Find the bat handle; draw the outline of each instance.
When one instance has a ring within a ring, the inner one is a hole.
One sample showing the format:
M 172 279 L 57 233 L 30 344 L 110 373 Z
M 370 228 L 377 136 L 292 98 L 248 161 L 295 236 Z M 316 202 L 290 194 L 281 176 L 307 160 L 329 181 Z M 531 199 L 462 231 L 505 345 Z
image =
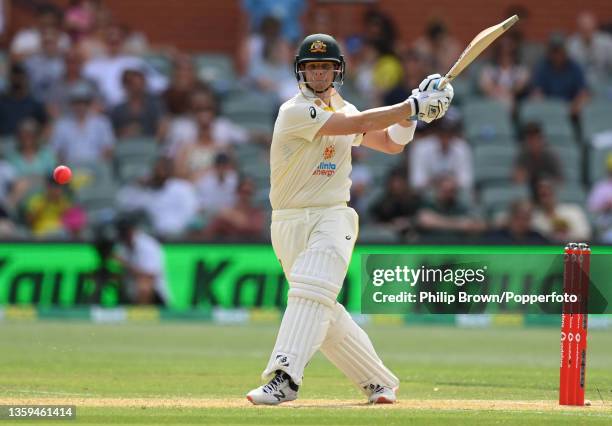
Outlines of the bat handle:
M 438 85 L 437 89 L 440 90 L 444 89 L 444 88 L 449 82 L 450 81 L 448 77 L 444 76 L 446 77 L 442 77 Z

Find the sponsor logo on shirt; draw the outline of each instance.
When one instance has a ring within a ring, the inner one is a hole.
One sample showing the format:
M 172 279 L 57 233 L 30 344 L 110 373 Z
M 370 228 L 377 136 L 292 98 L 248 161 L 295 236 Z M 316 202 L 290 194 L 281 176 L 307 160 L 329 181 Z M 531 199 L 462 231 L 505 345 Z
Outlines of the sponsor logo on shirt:
M 336 163 L 328 161 L 321 161 L 312 175 L 317 175 L 330 177 L 334 175 L 336 171 Z M 334 145 L 329 145 L 324 149 L 323 156 L 323 160 L 328 160 L 332 159 L 335 155 L 336 151 Z
M 316 169 L 313 173 L 313 175 L 320 175 L 330 177 L 334 175 L 336 171 L 336 164 L 331 162 L 320 162 Z

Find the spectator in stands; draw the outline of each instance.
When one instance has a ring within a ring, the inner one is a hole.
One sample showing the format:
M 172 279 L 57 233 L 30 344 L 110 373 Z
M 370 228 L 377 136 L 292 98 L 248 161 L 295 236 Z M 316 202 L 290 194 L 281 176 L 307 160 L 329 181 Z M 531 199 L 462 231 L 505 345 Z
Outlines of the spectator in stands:
M 445 176 L 436 180 L 435 187 L 435 195 L 431 201 L 426 201 L 421 209 L 417 212 L 417 223 L 419 228 L 430 236 L 445 238 L 460 237 L 468 235 L 481 233 L 486 230 L 486 224 L 472 213 L 467 205 L 460 201 L 457 180 L 452 176 Z
M 49 175 L 43 191 L 32 196 L 28 201 L 25 209 L 26 221 L 34 235 L 38 237 L 64 236 L 64 229 L 62 220 L 64 216 L 74 204 L 66 193 L 64 187 L 56 183 L 51 175 Z
M 522 146 L 515 163 L 514 168 L 514 181 L 519 184 L 529 184 L 533 194 L 536 195 L 536 190 L 537 182 L 544 178 L 551 179 L 557 183 L 562 182 L 562 170 L 560 162 L 557 156 L 550 148 L 546 141 L 540 125 L 534 121 L 526 124 L 523 130 L 523 139 Z
M 377 105 L 381 103 L 383 95 L 400 83 L 402 76 L 402 66 L 399 60 L 394 53 L 388 49 L 381 51 L 375 42 L 367 39 L 361 51 L 359 62 L 356 68 L 356 85 L 362 96 L 366 99 L 370 100 L 370 104 Z
M 375 7 L 367 10 L 363 16 L 364 29 L 363 32 L 365 40 L 371 42 L 379 53 L 384 55 L 395 51 L 397 47 L 396 45 L 397 37 L 397 29 L 391 17 Z
M 401 82 L 402 74 L 402 65 L 396 54 L 397 48 L 397 29 L 391 17 L 375 8 L 371 8 L 364 13 L 363 20 L 363 35 L 359 41 L 360 48 L 359 53 L 355 58 L 357 63 L 355 67 L 348 67 L 357 69 L 357 85 L 365 99 L 372 99 L 371 105 L 381 104 L 383 95 Z M 355 41 L 349 41 L 352 45 Z
M 528 60 L 525 50 L 525 41 L 526 37 L 523 30 L 528 26 L 530 19 L 530 13 L 529 8 L 524 5 L 518 4 L 511 4 L 504 10 L 500 16 L 500 20 L 504 20 L 511 16 L 516 15 L 520 17 L 521 23 L 523 25 L 512 25 L 504 34 L 504 39 L 508 39 L 511 45 L 513 51 L 517 52 L 520 58 L 519 62 L 528 66 L 532 65 Z
M 295 96 L 295 78 L 293 74 L 291 58 L 282 50 L 278 50 L 276 45 L 267 44 L 263 48 L 261 60 L 253 63 L 248 72 L 248 78 L 254 88 L 263 94 L 271 96 L 280 104 Z
M 123 217 L 118 221 L 117 226 L 119 245 L 115 257 L 122 265 L 126 276 L 127 294 L 129 299 L 134 303 L 143 305 L 148 304 L 167 306 L 169 301 L 169 294 L 166 281 L 163 249 L 160 243 L 153 237 L 138 228 L 133 218 Z
M 168 155 L 173 155 L 180 144 L 188 140 L 194 140 L 197 130 L 194 122 L 190 114 L 191 110 L 193 94 L 203 92 L 212 95 L 212 91 L 210 87 L 198 81 L 194 64 L 192 58 L 187 54 L 180 53 L 174 59 L 173 64 L 171 81 L 169 86 L 162 96 L 168 115 L 168 116 L 162 123 L 162 130 L 161 130 L 163 142 L 168 151 Z
M 125 93 L 122 84 L 122 78 L 123 74 L 126 69 L 140 69 L 145 74 L 147 82 L 147 89 L 155 94 L 161 93 L 167 86 L 167 79 L 145 62 L 142 58 L 134 56 L 126 55 L 122 49 L 124 40 L 123 32 L 120 26 L 115 24 L 109 26 L 105 32 L 105 40 L 107 49 L 107 53 L 103 56 L 94 58 L 87 61 L 84 67 L 83 72 L 84 76 L 95 83 L 102 94 L 107 107 L 111 108 L 117 105 L 125 99 Z
M 204 174 L 195 180 L 195 185 L 199 200 L 199 208 L 206 213 L 210 213 L 229 208 L 235 204 L 236 200 L 239 177 L 237 172 L 228 155 L 224 153 L 220 153 L 216 155 L 213 169 Z
M 585 72 L 589 85 L 594 88 L 606 83 L 610 80 L 612 73 L 612 36 L 598 29 L 597 18 L 593 13 L 585 11 L 579 14 L 577 20 L 578 31 L 568 40 L 568 52 L 569 56 L 582 66 Z
M 388 177 L 386 184 L 385 191 L 371 206 L 370 211 L 373 219 L 378 223 L 387 225 L 399 233 L 404 234 L 414 231 L 416 214 L 422 205 L 420 196 L 409 186 L 404 174 L 400 171 L 395 170 Z
M 181 156 L 180 151 L 195 144 L 203 138 L 210 138 L 214 144 L 216 150 L 226 150 L 230 145 L 247 143 L 251 137 L 254 141 L 261 137 L 248 132 L 225 117 L 219 115 L 219 108 L 217 100 L 210 90 L 205 87 L 197 90 L 191 95 L 189 117 L 185 120 L 175 124 L 174 129 L 171 129 L 174 134 L 168 133 L 165 138 L 174 141 L 173 145 L 168 145 L 167 149 L 170 155 Z M 185 173 L 184 162 L 180 159 L 181 163 L 179 167 L 179 173 Z
M 66 51 L 70 46 L 70 40 L 67 34 L 61 32 L 62 12 L 57 6 L 47 3 L 37 6 L 37 17 L 36 25 L 32 27 L 20 29 L 11 41 L 10 52 L 14 60 L 19 61 L 31 55 L 40 53 L 42 49 L 42 35 L 44 31 L 49 30 L 57 32 L 58 36 L 56 39 L 59 51 Z
M 589 241 L 591 237 L 591 227 L 583 209 L 579 205 L 570 203 L 558 203 L 555 194 L 555 188 L 553 180 L 543 179 L 537 183 L 537 207 L 534 213 L 532 226 L 545 237 L 553 241 L 559 242 L 578 241 Z
M 14 135 L 17 127 L 17 124 L 28 118 L 34 118 L 39 124 L 43 125 L 47 122 L 47 117 L 43 105 L 34 99 L 30 92 L 28 78 L 26 71 L 21 64 L 16 63 L 12 65 L 10 69 L 8 90 L 0 96 L 0 136 L 7 136 Z
M 403 101 L 411 95 L 412 90 L 420 84 L 422 77 L 426 75 L 425 63 L 420 53 L 413 49 L 409 49 L 400 56 L 403 72 L 403 77 L 401 81 L 384 95 L 383 100 L 383 105 L 392 105 Z
M 235 204 L 229 208 L 224 209 L 218 212 L 204 232 L 207 238 L 215 238 L 234 239 L 245 240 L 252 239 L 256 240 L 262 238 L 265 224 L 265 212 L 260 208 L 253 205 L 252 200 L 255 190 L 255 186 L 253 182 L 247 179 L 243 179 L 240 183 L 237 190 L 237 196 Z
M 465 140 L 459 136 L 460 118 L 457 111 L 450 109 L 443 118 L 437 121 L 433 127 L 432 134 L 417 141 L 412 148 L 410 159 L 410 181 L 412 186 L 419 191 L 436 186 L 436 182 L 440 177 L 452 176 L 462 190 L 472 191 L 473 183 L 473 170 L 471 149 Z
M 507 219 L 505 224 L 502 228 L 491 231 L 486 235 L 485 240 L 487 243 L 498 244 L 547 244 L 549 241 L 533 228 L 532 224 L 533 208 L 532 204 L 527 200 L 518 200 L 513 202 L 510 206 Z
M 177 176 L 194 181 L 210 170 L 213 165 L 215 157 L 220 149 L 214 138 L 213 128 L 212 128 L 215 115 L 215 107 L 212 103 L 196 105 L 195 116 L 197 127 L 197 138 L 189 143 L 184 143 L 179 149 L 176 155 L 175 162 L 175 169 Z
M 97 9 L 99 2 L 92 0 L 71 0 L 64 14 L 64 25 L 73 42 L 77 43 L 85 36 L 94 30 L 95 26 Z
M 258 31 L 251 34 L 243 41 L 239 53 L 238 62 L 239 68 L 243 74 L 248 76 L 252 74 L 252 70 L 263 67 L 266 59 L 266 53 L 269 53 L 270 45 L 275 51 L 275 57 L 280 58 L 282 63 L 289 62 L 292 54 L 293 53 L 288 42 L 283 36 L 281 32 L 281 24 L 279 20 L 273 16 L 266 16 L 262 21 Z
M 24 65 L 29 77 L 30 86 L 33 96 L 40 102 L 45 103 L 53 86 L 59 82 L 64 74 L 65 66 L 63 55 L 59 50 L 57 40 L 60 33 L 55 29 L 49 28 L 42 31 L 41 36 L 41 51 L 28 57 L 24 62 Z
M 8 161 L 0 158 L 0 237 L 13 235 L 15 231 L 15 226 L 10 217 L 10 214 L 13 210 L 15 206 L 14 191 L 16 175 L 14 168 Z
M 27 192 L 38 187 L 42 187 L 47 177 L 51 175 L 53 169 L 56 165 L 55 157 L 52 151 L 48 146 L 41 144 L 41 140 L 40 127 L 36 121 L 32 119 L 27 119 L 19 123 L 17 134 L 17 144 L 16 151 L 8 155 L 8 159 L 14 170 L 16 181 L 13 189 L 15 202 L 19 202 Z
M 378 94 L 374 83 L 374 68 L 379 57 L 379 54 L 374 44 L 366 40 L 363 43 L 355 57 L 355 62 L 354 71 L 351 71 L 355 86 L 362 98 L 368 101 L 368 105 L 376 105 L 381 103 L 377 101 Z
M 368 207 L 366 204 L 368 193 L 373 180 L 372 174 L 370 168 L 363 160 L 367 154 L 364 149 L 356 148 L 352 148 L 352 164 L 351 175 L 350 175 L 352 183 L 350 191 L 350 206 L 354 208 L 359 213 L 365 212 Z
M 115 139 L 111 124 L 107 117 L 97 112 L 93 106 L 94 92 L 89 84 L 82 82 L 71 87 L 69 96 L 71 103 L 72 114 L 64 115 L 56 122 L 50 139 L 50 143 L 59 160 L 70 165 L 81 165 L 94 164 L 100 161 L 107 161 L 111 159 Z
M 516 102 L 526 94 L 529 82 L 529 71 L 526 66 L 519 63 L 519 53 L 518 49 L 514 48 L 512 40 L 507 38 L 501 38 L 497 44 L 493 56 L 493 63 L 485 65 L 481 72 L 479 85 L 483 93 L 490 98 L 506 104 L 514 113 Z
M 416 40 L 414 47 L 419 52 L 427 59 L 428 68 L 427 73 L 441 73 L 441 70 L 448 70 L 454 63 L 461 52 L 461 47 L 458 41 L 448 31 L 446 24 L 441 19 L 434 19 L 428 23 L 426 30 L 425 35 Z
M 589 212 L 594 215 L 595 222 L 598 232 L 599 241 L 608 244 L 612 243 L 612 154 L 608 154 L 606 161 L 607 171 L 607 177 L 597 182 L 594 186 L 589 195 L 587 204 Z
M 145 75 L 140 69 L 126 69 L 123 74 L 122 79 L 123 87 L 127 96 L 126 100 L 112 109 L 110 115 L 117 138 L 138 137 L 156 137 L 158 134 L 160 121 L 163 114 L 163 109 L 158 97 L 147 93 Z
M 302 28 L 300 19 L 306 8 L 307 3 L 301 0 L 284 0 L 279 2 L 278 0 L 242 0 L 242 6 L 248 14 L 250 27 L 252 29 L 257 29 L 261 27 L 263 21 L 269 16 L 273 16 L 279 21 L 281 29 L 282 37 L 292 43 L 297 42 L 302 36 Z
M 194 186 L 188 181 L 174 177 L 173 172 L 172 160 L 161 156 L 155 163 L 151 177 L 141 186 L 128 186 L 120 189 L 118 196 L 118 206 L 123 211 L 135 211 L 142 210 L 147 214 L 155 234 L 164 237 L 175 237 L 180 236 L 185 232 L 195 219 L 198 205 L 197 196 Z
M 554 33 L 550 37 L 546 56 L 535 69 L 533 81 L 534 88 L 533 96 L 537 98 L 542 96 L 564 100 L 570 103 L 571 116 L 575 119 L 579 117 L 581 109 L 588 100 L 589 97 L 584 73 L 581 67 L 575 61 L 568 57 L 565 45 L 565 39 L 563 35 L 558 33 Z
M 97 2 L 94 6 L 93 14 L 94 16 L 94 22 L 92 27 L 88 32 L 82 33 L 78 39 L 77 47 L 80 55 L 87 61 L 91 59 L 105 56 L 108 52 L 108 47 L 106 42 L 108 29 L 116 24 L 109 9 L 101 2 Z M 123 42 L 121 48 L 123 50 Z
M 47 110 L 50 116 L 56 119 L 63 115 L 71 113 L 71 107 L 70 94 L 73 87 L 88 83 L 92 90 L 94 109 L 99 110 L 103 109 L 101 96 L 92 83 L 82 78 L 81 74 L 83 63 L 81 55 L 77 50 L 71 49 L 65 56 L 64 60 L 65 62 L 64 72 L 60 80 L 56 81 L 49 91 L 46 99 L 45 99 Z

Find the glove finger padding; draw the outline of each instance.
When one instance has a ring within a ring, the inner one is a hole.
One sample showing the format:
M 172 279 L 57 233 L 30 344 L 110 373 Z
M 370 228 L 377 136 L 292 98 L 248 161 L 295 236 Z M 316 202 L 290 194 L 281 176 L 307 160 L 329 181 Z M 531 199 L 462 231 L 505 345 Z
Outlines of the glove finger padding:
M 454 89 L 451 83 L 447 83 L 443 89 L 441 90 L 444 94 L 445 93 L 449 100 L 449 102 L 452 102 L 454 95 Z
M 439 74 L 432 74 L 428 76 L 419 84 L 418 88 L 420 92 L 424 92 L 428 90 L 433 90 L 437 89 L 437 84 L 435 83 L 440 81 L 439 80 L 443 77 Z

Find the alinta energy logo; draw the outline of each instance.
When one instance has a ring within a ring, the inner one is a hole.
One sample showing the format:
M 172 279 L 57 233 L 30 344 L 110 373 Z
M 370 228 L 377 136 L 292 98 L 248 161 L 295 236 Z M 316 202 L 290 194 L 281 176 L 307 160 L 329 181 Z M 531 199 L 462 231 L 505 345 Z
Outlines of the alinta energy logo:
M 316 177 L 317 175 L 330 177 L 334 175 L 336 171 L 336 163 L 328 161 L 321 161 L 313 173 Z M 325 148 L 323 155 L 323 160 L 331 160 L 335 155 L 336 151 L 334 145 L 330 145 Z

